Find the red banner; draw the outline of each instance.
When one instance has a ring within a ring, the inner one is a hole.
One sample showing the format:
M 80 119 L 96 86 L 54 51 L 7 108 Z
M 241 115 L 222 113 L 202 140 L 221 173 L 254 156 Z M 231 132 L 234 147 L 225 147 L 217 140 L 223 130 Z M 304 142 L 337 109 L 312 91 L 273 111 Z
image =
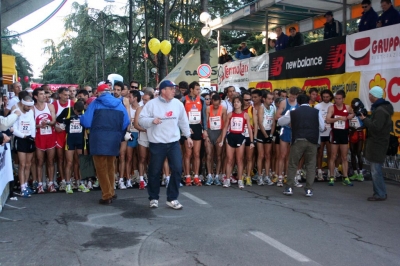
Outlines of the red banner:
M 79 86 L 78 84 L 46 84 L 50 86 L 51 91 L 55 92 L 61 87 L 65 87 L 69 88 L 67 87 L 73 86 L 77 88 L 78 90 Z M 33 90 L 37 89 L 35 88 L 39 88 L 44 84 L 37 83 L 31 83 L 31 85 L 30 85 Z

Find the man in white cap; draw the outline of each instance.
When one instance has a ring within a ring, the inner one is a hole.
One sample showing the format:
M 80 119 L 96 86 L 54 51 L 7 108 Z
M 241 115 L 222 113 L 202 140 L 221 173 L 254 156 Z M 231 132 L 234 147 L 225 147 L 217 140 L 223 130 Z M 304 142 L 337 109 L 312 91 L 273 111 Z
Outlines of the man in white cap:
M 383 201 L 387 199 L 387 193 L 382 171 L 383 164 L 385 160 L 387 151 L 389 144 L 390 132 L 393 131 L 393 123 L 391 118 L 394 112 L 392 104 L 383 98 L 383 89 L 378 86 L 374 86 L 369 92 L 369 99 L 372 104 L 371 109 L 372 113 L 370 117 L 365 117 L 362 113 L 360 117 L 367 129 L 367 137 L 366 139 L 364 157 L 370 162 L 374 193 L 372 197 L 367 198 L 368 201 Z

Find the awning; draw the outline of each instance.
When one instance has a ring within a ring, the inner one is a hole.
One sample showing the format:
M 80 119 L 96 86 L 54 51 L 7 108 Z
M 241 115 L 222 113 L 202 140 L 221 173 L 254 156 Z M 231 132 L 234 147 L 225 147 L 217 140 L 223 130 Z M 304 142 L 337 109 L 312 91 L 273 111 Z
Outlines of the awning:
M 15 56 L 8 55 L 4 54 L 2 54 L 2 62 L 3 68 L 2 66 L 3 76 L 3 84 L 12 84 L 17 76 L 16 66 L 15 61 Z

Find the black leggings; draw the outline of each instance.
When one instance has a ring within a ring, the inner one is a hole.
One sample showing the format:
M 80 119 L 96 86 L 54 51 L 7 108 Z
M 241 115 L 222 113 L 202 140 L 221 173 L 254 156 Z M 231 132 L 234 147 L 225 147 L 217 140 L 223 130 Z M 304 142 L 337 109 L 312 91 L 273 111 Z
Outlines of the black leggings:
M 361 170 L 363 167 L 363 163 L 362 156 L 361 154 L 363 149 L 363 145 L 364 141 L 362 140 L 361 140 L 356 143 L 354 143 L 350 142 L 351 160 L 351 164 L 354 171 L 358 169 Z M 356 156 L 357 158 L 358 163 L 358 167 L 357 169 Z

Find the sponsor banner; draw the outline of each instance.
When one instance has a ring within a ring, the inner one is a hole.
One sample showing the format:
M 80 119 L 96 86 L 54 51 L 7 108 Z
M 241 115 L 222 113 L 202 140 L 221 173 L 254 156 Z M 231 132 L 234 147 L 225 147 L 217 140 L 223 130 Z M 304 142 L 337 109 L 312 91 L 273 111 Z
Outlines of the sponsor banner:
M 60 87 L 64 87 L 69 88 L 67 87 L 73 86 L 79 89 L 79 85 L 77 84 L 46 84 L 50 86 L 51 91 L 56 92 Z M 37 89 L 35 88 L 39 88 L 44 84 L 37 83 L 31 83 L 31 85 L 30 85 L 33 90 Z
M 283 90 L 287 90 L 294 86 L 306 91 L 313 87 L 318 89 L 319 93 L 323 90 L 328 89 L 335 93 L 337 91 L 343 89 L 346 93 L 346 98 L 345 103 L 350 104 L 352 99 L 359 97 L 360 87 L 360 72 L 354 72 L 352 73 L 346 73 L 337 75 L 333 75 L 321 77 L 309 78 L 299 78 L 283 80 L 273 80 L 258 82 L 251 82 L 248 87 L 255 87 L 261 89 L 266 89 L 272 91 L 276 89 Z
M 223 65 L 218 65 L 218 88 L 222 89 L 229 86 L 242 87 L 247 88 L 249 82 L 255 81 L 268 80 L 269 54 L 263 54 L 263 55 L 256 57 L 236 61 L 227 63 Z
M 346 72 L 359 71 L 367 71 L 400 68 L 400 24 L 394 25 L 367 31 L 346 36 Z
M 324 76 L 337 74 L 341 74 L 345 72 L 346 36 L 343 36 L 298 47 L 290 48 L 272 53 L 269 55 L 270 59 L 269 80 L 279 80 L 295 78 L 303 78 L 313 76 Z

